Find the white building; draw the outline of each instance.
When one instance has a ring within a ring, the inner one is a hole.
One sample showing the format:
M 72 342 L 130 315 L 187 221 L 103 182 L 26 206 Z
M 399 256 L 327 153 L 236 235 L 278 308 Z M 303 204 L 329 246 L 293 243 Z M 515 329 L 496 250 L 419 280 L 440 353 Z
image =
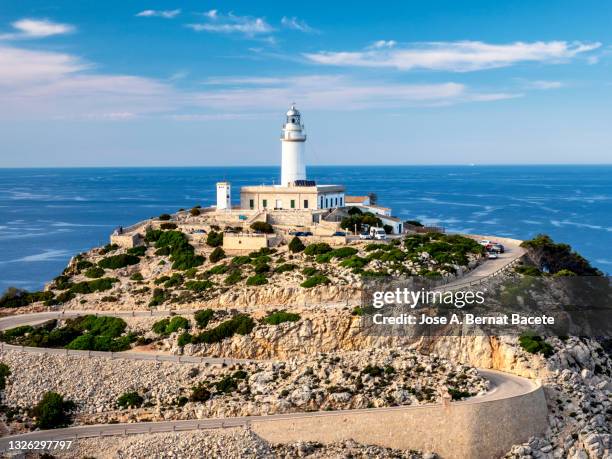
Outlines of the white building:
M 216 208 L 219 210 L 231 209 L 231 184 L 228 182 L 219 182 L 216 184 L 217 192 L 217 203 Z

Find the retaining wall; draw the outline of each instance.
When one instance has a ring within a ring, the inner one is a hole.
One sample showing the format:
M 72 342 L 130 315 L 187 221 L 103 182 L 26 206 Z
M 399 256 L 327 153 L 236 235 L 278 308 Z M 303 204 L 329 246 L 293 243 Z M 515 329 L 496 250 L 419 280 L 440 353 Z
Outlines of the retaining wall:
M 501 457 L 515 444 L 527 441 L 529 437 L 543 433 L 547 426 L 547 408 L 543 388 L 539 386 L 529 393 L 509 398 L 478 403 L 464 403 L 397 409 L 356 410 L 352 412 L 342 412 L 335 415 L 330 414 L 288 419 L 251 420 L 253 431 L 272 443 L 285 443 L 301 441 L 312 441 L 327 443 L 350 439 L 362 443 L 400 449 L 416 449 L 435 452 L 443 459 L 489 459 Z

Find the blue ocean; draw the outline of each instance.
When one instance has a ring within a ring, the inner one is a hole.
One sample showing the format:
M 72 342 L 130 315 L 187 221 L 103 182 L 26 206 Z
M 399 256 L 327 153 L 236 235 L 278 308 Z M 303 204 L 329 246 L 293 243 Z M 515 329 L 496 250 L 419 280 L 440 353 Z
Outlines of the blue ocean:
M 308 176 L 320 183 L 346 184 L 348 194 L 361 195 L 371 192 L 377 193 L 379 204 L 392 208 L 397 217 L 443 226 L 448 231 L 498 235 L 525 239 L 546 232 L 556 240 L 569 243 L 604 272 L 612 272 L 612 166 L 389 166 L 385 167 L 357 166 L 309 167 Z M 126 226 L 149 217 L 197 205 L 207 206 L 214 203 L 216 181 L 231 180 L 236 203 L 240 186 L 250 184 L 269 184 L 278 179 L 278 167 L 229 167 L 225 168 L 134 168 L 0 169 L 0 290 L 13 286 L 35 290 L 60 273 L 73 254 L 107 243 L 110 232 L 119 225 Z

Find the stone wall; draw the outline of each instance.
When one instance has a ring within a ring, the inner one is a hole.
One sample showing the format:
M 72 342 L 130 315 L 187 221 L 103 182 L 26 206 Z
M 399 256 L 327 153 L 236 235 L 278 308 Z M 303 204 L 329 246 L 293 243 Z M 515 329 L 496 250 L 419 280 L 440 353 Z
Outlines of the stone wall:
M 128 249 L 141 245 L 143 241 L 138 233 L 134 233 L 130 234 L 123 234 L 117 235 L 113 234 L 110 238 L 110 243 L 118 245 L 120 247 Z
M 238 253 L 254 251 L 258 250 L 264 247 L 268 247 L 268 235 L 264 234 L 238 234 L 232 235 L 225 233 L 223 240 L 223 249 L 229 253 Z
M 532 436 L 541 434 L 547 427 L 547 408 L 543 388 L 538 385 L 533 391 L 514 397 L 481 403 L 467 402 L 453 404 L 407 408 L 343 411 L 333 415 L 329 413 L 298 418 L 254 420 L 250 423 L 253 430 L 264 439 L 273 443 L 287 443 L 299 441 L 314 441 L 326 444 L 349 439 L 364 443 L 400 449 L 417 449 L 436 452 L 442 459 L 489 459 L 503 456 L 513 444 L 526 441 Z

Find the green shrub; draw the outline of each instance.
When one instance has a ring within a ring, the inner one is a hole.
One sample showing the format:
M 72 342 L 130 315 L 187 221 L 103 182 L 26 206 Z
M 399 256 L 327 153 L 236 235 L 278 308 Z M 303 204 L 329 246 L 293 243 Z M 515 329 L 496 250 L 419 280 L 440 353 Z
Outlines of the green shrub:
M 302 287 L 307 288 L 311 288 L 316 286 L 318 285 L 327 284 L 331 283 L 328 277 L 324 275 L 320 274 L 315 274 L 307 279 L 303 282 L 301 284 Z
M 70 287 L 70 292 L 73 293 L 88 294 L 107 290 L 111 289 L 114 283 L 118 282 L 118 279 L 114 278 L 100 278 L 90 281 L 85 281 L 74 284 Z
M 242 274 L 240 270 L 238 269 L 233 269 L 227 277 L 225 278 L 224 283 L 226 285 L 234 285 L 242 280 Z
M 229 269 L 228 265 L 222 264 L 214 267 L 206 272 L 210 275 L 218 275 L 226 273 Z
M 178 336 L 177 344 L 179 347 L 183 347 L 188 344 L 192 342 L 193 337 L 189 332 L 185 332 Z
M 226 376 L 215 384 L 217 392 L 222 393 L 228 394 L 233 392 L 238 388 L 238 384 L 236 380 L 231 376 Z
M 0 308 L 8 308 L 26 306 L 32 303 L 40 301 L 53 301 L 54 295 L 52 291 L 31 292 L 13 287 L 9 287 L 0 297 Z M 66 280 L 66 288 L 70 287 L 72 284 Z
M 127 250 L 127 253 L 133 255 L 140 257 L 144 256 L 147 250 L 146 246 L 140 246 L 132 247 Z
M 269 224 L 270 223 L 257 221 L 258 222 L 253 222 L 250 226 L 250 228 L 254 231 L 258 233 L 273 233 L 274 231 L 273 227 Z
M 143 275 L 139 272 L 138 272 L 136 273 L 135 273 L 130 276 L 130 280 L 137 281 L 143 281 L 144 279 Z
M 233 258 L 231 262 L 232 265 L 238 266 L 250 263 L 251 262 L 251 258 L 248 256 L 237 256 Z
M 209 309 L 200 310 L 198 311 L 194 314 L 194 318 L 199 328 L 206 328 L 211 319 L 214 317 L 214 312 L 213 310 L 209 308 Z
M 163 230 L 173 230 L 177 228 L 177 225 L 174 223 L 169 222 L 165 222 L 160 224 L 160 229 Z
M 138 394 L 138 392 L 132 391 L 131 392 L 127 392 L 121 395 L 117 400 L 117 407 L 124 409 L 133 408 L 137 408 L 141 407 L 144 401 L 143 397 Z
M 369 260 L 360 257 L 355 255 L 355 256 L 350 257 L 343 260 L 340 264 L 340 266 L 350 268 L 362 268 L 368 264 Z
M 371 227 L 379 227 L 382 225 L 382 221 L 372 213 L 366 212 L 367 213 L 354 214 L 349 216 L 342 219 L 340 224 L 341 228 L 346 229 L 352 231 L 356 228 L 359 233 L 365 224 Z
M 174 273 L 174 274 L 166 279 L 163 284 L 164 284 L 165 289 L 166 288 L 176 287 L 181 286 L 184 280 L 183 276 L 179 273 Z
M 321 263 L 321 264 L 330 262 L 332 258 L 332 252 L 329 252 L 327 253 L 316 255 L 315 260 L 317 263 Z
M 266 273 L 270 271 L 270 267 L 267 263 L 263 262 L 259 262 L 254 265 L 254 270 L 256 274 L 261 274 Z
M 302 274 L 306 275 L 307 276 L 312 276 L 320 272 L 319 271 L 317 268 L 313 267 L 306 267 L 302 270 Z
M 223 322 L 217 326 L 210 330 L 207 330 L 193 337 L 193 343 L 207 343 L 207 344 L 219 342 L 236 334 L 246 335 L 250 333 L 256 324 L 251 317 L 245 314 L 239 314 L 231 319 Z
M 145 242 L 150 244 L 157 241 L 163 232 L 163 230 L 155 230 L 150 228 L 146 230 L 145 237 Z
M 194 402 L 205 402 L 210 399 L 211 395 L 210 391 L 205 387 L 201 384 L 192 388 L 192 392 L 189 398 L 189 401 Z
M 202 213 L 201 212 L 199 209 L 194 207 L 195 208 L 190 209 L 190 215 L 193 216 L 198 216 Z
M 464 391 L 458 389 L 452 388 L 448 388 L 448 392 L 451 396 L 452 400 L 460 400 L 469 397 L 473 396 L 470 392 Z
M 313 243 L 306 247 L 304 251 L 305 255 L 313 255 L 311 256 L 327 253 L 332 251 L 332 249 L 330 245 L 326 243 Z
M 170 297 L 169 293 L 165 290 L 160 288 L 157 288 L 153 290 L 152 298 L 149 303 L 149 307 L 157 306 L 161 305 L 170 298 Z
M 211 253 L 209 257 L 209 259 L 212 263 L 216 263 L 222 259 L 225 258 L 225 254 L 224 250 L 220 247 L 216 247 Z
M 70 412 L 74 410 L 76 406 L 72 401 L 64 399 L 60 394 L 53 392 L 46 392 L 36 406 L 32 409 L 32 413 L 36 420 L 36 427 L 43 429 L 51 429 L 63 427 L 71 423 L 71 419 Z
M 167 221 L 171 219 L 171 215 L 164 213 L 159 216 L 158 219 L 162 221 Z
M 119 246 L 116 244 L 107 244 L 100 250 L 100 254 L 104 255 L 117 250 L 119 249 Z
M 134 255 L 128 254 L 119 254 L 104 258 L 98 262 L 98 266 L 102 268 L 109 269 L 117 269 L 136 264 L 140 261 L 139 257 Z
M 166 318 L 160 320 L 154 323 L 152 327 L 152 331 L 159 335 L 167 336 L 174 332 L 178 331 L 179 329 L 188 330 L 189 328 L 189 321 L 185 318 L 181 316 L 175 316 L 170 319 Z
M 533 354 L 537 353 L 541 354 L 546 358 L 551 356 L 554 352 L 553 347 L 541 337 L 527 332 L 522 334 L 519 338 L 519 343 L 522 348 L 526 351 Z
M 87 269 L 95 265 L 91 262 L 87 260 L 79 260 L 76 264 L 76 268 L 79 272 Z
M 295 270 L 297 267 L 297 265 L 289 263 L 285 263 L 278 266 L 273 270 L 277 273 L 281 273 Z
M 341 247 L 330 252 L 332 257 L 335 258 L 343 259 L 356 255 L 358 252 L 358 250 L 352 247 Z
M 102 268 L 98 266 L 93 266 L 85 271 L 84 275 L 89 278 L 99 278 L 105 275 L 105 270 Z
M 378 377 L 383 376 L 384 372 L 383 368 L 373 365 L 369 364 L 362 370 L 361 374 L 367 374 L 372 377 Z
M 300 319 L 300 315 L 296 313 L 291 313 L 284 311 L 276 311 L 278 312 L 273 312 L 269 314 L 264 318 L 264 322 L 270 325 L 277 325 L 284 322 L 295 322 Z
M 212 281 L 208 280 L 192 280 L 185 283 L 185 287 L 189 290 L 191 290 L 197 292 L 202 292 L 207 290 L 213 287 L 214 285 Z
M 299 237 L 295 236 L 294 236 L 292 240 L 290 242 L 288 246 L 289 250 L 294 253 L 298 253 L 303 251 L 305 249 L 305 245 L 304 245 Z
M 247 279 L 246 284 L 246 285 L 251 286 L 263 285 L 268 283 L 268 279 L 262 274 L 255 274 Z
M 0 363 L 0 390 L 4 390 L 6 386 L 6 379 L 11 373 L 11 372 L 8 366 L 4 363 Z
M 218 247 L 222 245 L 223 243 L 223 234 L 222 232 L 210 231 L 208 235 L 207 236 L 206 242 L 208 246 L 214 247 Z

